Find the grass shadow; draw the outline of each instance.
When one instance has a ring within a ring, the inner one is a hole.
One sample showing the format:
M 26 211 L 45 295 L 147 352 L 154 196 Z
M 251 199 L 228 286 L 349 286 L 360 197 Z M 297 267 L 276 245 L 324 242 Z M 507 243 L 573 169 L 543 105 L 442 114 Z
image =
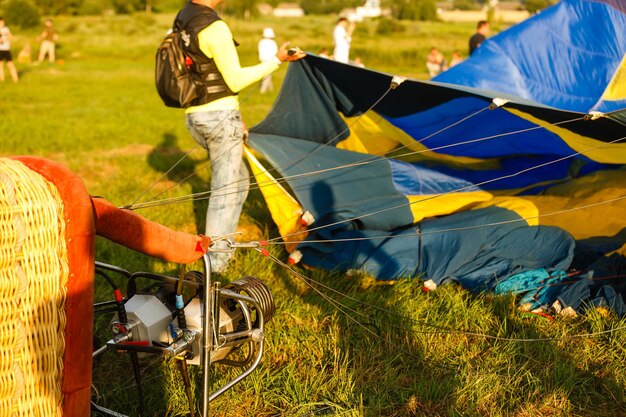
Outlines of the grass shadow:
M 199 193 L 207 193 L 210 189 L 210 183 L 206 182 L 197 175 L 196 171 L 206 163 L 206 160 L 195 160 L 178 146 L 178 137 L 170 132 L 165 132 L 162 137 L 162 141 L 148 154 L 147 159 L 148 164 L 156 171 L 164 173 L 169 181 L 173 182 L 173 184 L 168 184 L 168 189 L 181 184 L 189 184 L 193 197 L 193 211 L 197 230 L 203 233 L 205 229 L 206 217 L 206 213 L 208 205 L 208 194 L 205 196 L 195 196 Z
M 301 277 L 296 280 L 287 270 L 279 274 L 288 292 L 317 313 L 318 319 L 332 321 L 326 328 L 335 344 L 334 348 L 327 349 L 322 357 L 317 357 L 319 372 L 332 373 L 330 383 L 338 386 L 337 392 L 320 387 L 319 391 L 312 390 L 306 402 L 317 404 L 302 414 L 296 412 L 292 415 L 322 415 L 324 409 L 328 409 L 328 415 L 351 410 L 365 416 L 449 416 L 447 402 L 460 386 L 454 366 L 430 355 L 423 340 L 417 340 L 412 331 L 421 328 L 409 316 L 399 298 L 405 297 L 397 292 L 420 291 L 415 279 L 404 283 L 398 288 L 385 282 L 376 282 L 369 276 L 362 274 L 345 275 L 336 272 L 330 274 L 314 271 L 306 271 L 309 278 Z

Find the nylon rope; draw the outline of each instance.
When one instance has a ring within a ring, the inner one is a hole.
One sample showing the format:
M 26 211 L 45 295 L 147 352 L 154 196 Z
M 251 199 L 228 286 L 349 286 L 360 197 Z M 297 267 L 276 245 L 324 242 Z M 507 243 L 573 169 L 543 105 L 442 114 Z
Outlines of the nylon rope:
M 359 119 L 384 99 L 393 88 L 391 84 L 386 91 L 364 112 L 358 117 L 342 131 L 325 143 L 319 146 L 306 155 L 296 160 L 288 161 L 285 166 L 293 165 L 310 156 L 333 143 L 342 135 L 349 130 L 353 125 L 357 123 Z M 164 174 L 158 179 L 154 183 L 129 205 L 123 207 L 132 210 L 140 207 L 145 207 L 145 205 L 136 204 L 144 195 L 158 183 L 188 156 L 192 150 L 196 149 L 198 145 L 196 144 L 186 153 Z M 148 202 L 152 201 L 161 195 L 186 181 L 198 173 L 198 168 L 194 172 L 162 192 L 151 198 Z M 238 110 L 242 103 L 247 101 L 250 96 L 260 88 L 258 84 L 233 111 Z M 248 178 L 236 181 L 223 187 L 226 188 L 243 181 L 248 181 L 254 177 L 250 175 Z M 222 124 L 226 118 L 212 129 L 211 133 Z M 273 168 L 273 172 L 278 172 L 278 168 Z
M 561 161 L 566 160 L 609 145 L 626 140 L 626 136 L 607 142 L 605 142 L 594 147 L 588 148 L 583 151 L 577 151 L 570 155 L 555 159 L 555 160 L 540 164 L 506 175 L 467 186 L 462 187 L 422 199 L 379 210 L 328 224 L 308 229 L 306 230 L 309 232 L 332 227 L 341 224 L 347 223 L 369 217 L 378 214 L 414 205 L 414 204 L 421 203 L 445 196 L 457 192 L 462 191 L 498 181 L 514 177 L 530 171 L 554 164 Z M 271 239 L 268 241 L 273 241 L 299 234 L 300 232 L 296 232 L 284 236 Z
M 465 145 L 486 141 L 506 136 L 514 135 L 531 131 L 545 128 L 545 126 L 534 126 L 536 127 L 527 128 L 469 140 L 416 151 L 409 152 L 395 156 L 395 158 L 401 158 L 450 148 Z M 362 166 L 391 159 L 385 156 L 376 156 L 365 158 L 364 160 L 313 171 L 276 178 L 275 181 L 280 184 L 290 180 L 307 177 L 329 172 Z M 196 201 L 210 198 L 211 194 L 220 190 L 210 190 L 210 191 L 195 193 L 177 197 L 155 201 L 150 204 L 136 204 L 133 209 L 139 209 L 179 203 L 194 200 Z M 260 189 L 275 183 L 272 179 L 259 182 L 254 182 L 249 189 L 252 190 Z M 550 124 L 547 126 L 557 126 L 582 120 L 584 117 L 580 117 Z M 216 194 L 219 196 L 224 196 L 233 193 L 238 193 L 242 191 L 229 191 L 231 192 Z M 405 146 L 398 148 L 399 149 L 406 148 L 406 144 Z M 422 141 L 432 136 L 431 134 L 429 137 L 422 139 Z M 474 115 L 478 114 L 481 111 L 477 111 Z M 237 184 L 235 182 L 230 185 Z
M 304 283 L 330 304 L 347 318 L 375 338 L 394 348 L 398 351 L 420 361 L 420 363 L 424 359 L 400 348 L 372 330 L 346 312 L 344 308 L 349 311 L 353 311 L 350 307 L 343 304 L 334 299 L 307 282 L 308 278 L 298 273 L 278 259 L 269 254 L 269 258 L 276 263 L 291 271 L 293 275 L 300 279 Z
M 129 204 L 122 208 L 130 209 L 145 195 L 170 173 L 196 149 L 201 145 L 196 143 L 182 156 L 163 174 L 156 180 L 136 198 Z M 247 102 L 254 92 L 255 92 L 260 88 L 260 84 L 256 83 L 257 84 L 242 100 L 238 102 L 237 106 L 228 113 L 208 134 L 211 134 L 226 120 L 234 113 L 240 109 L 241 104 Z M 173 186 L 151 198 L 151 199 L 146 201 L 152 201 L 165 192 L 169 191 Z M 197 172 L 197 169 L 192 175 L 175 184 L 175 186 L 185 181 Z
M 515 176 L 525 172 L 565 160 L 577 155 L 584 154 L 584 150 L 565 157 L 543 164 L 520 171 L 516 173 L 485 181 L 473 186 L 479 186 L 488 183 Z M 403 205 L 386 209 L 345 220 L 328 225 L 321 226 L 316 228 L 310 229 L 308 231 L 312 231 L 333 226 L 338 224 L 355 220 L 397 208 L 406 206 L 407 204 L 403 204 Z M 471 115 L 465 117 L 448 126 L 421 139 L 416 142 L 420 143 L 454 126 L 459 124 L 473 116 L 480 113 L 488 108 L 488 107 L 478 111 Z M 335 137 L 330 141 L 318 147 L 308 154 L 298 160 L 300 161 L 332 143 L 341 135 L 357 122 L 363 116 L 360 116 Z M 568 210 L 562 210 L 558 212 L 550 213 L 533 217 L 543 217 L 581 209 L 597 205 L 604 204 L 615 201 L 620 200 L 625 197 L 620 197 L 622 198 L 613 199 L 606 202 L 597 203 L 592 205 L 580 207 Z M 512 221 L 500 222 L 463 228 L 455 228 L 458 230 L 463 230 L 474 229 L 478 227 L 486 227 L 517 221 L 522 221 L 530 218 L 518 219 Z M 157 182 L 159 181 L 170 172 L 198 146 L 196 145 L 178 160 Z M 369 108 L 371 109 L 385 97 L 392 90 L 388 87 L 387 91 Z M 435 198 L 457 191 L 461 191 L 468 187 L 462 187 L 461 189 L 451 191 L 432 197 Z M 470 143 L 478 140 L 472 140 L 462 143 L 458 143 L 441 147 L 458 146 L 461 144 Z M 440 233 L 444 233 L 455 229 L 448 229 L 435 232 L 428 232 L 423 234 Z M 345 164 L 348 166 L 356 166 L 365 163 L 367 160 L 359 162 L 361 163 Z M 529 131 L 538 128 L 544 128 L 541 126 L 537 126 L 532 128 L 522 130 L 517 132 Z M 269 240 L 271 244 L 277 244 L 275 241 L 282 238 L 280 237 Z M 588 151 L 608 145 L 606 143 L 593 148 L 585 150 Z M 409 153 L 412 154 L 428 151 L 435 151 L 437 148 L 427 150 Z M 408 204 L 409 205 L 428 200 L 432 198 L 427 198 Z M 608 144 L 613 143 L 626 139 L 626 137 L 609 142 Z M 558 122 L 553 125 L 569 122 L 576 120 L 580 120 L 580 118 L 569 121 Z M 346 168 L 345 166 L 330 168 L 330 170 Z M 134 201 L 135 202 L 150 190 L 146 190 L 141 196 Z M 500 137 L 508 134 L 499 134 L 492 137 Z M 373 238 L 355 238 L 358 239 L 367 239 L 371 240 L 379 237 L 375 237 Z M 246 101 L 256 89 L 256 88 L 246 97 Z M 285 181 L 290 177 L 284 177 L 280 180 Z M 327 242 L 340 241 L 338 240 L 324 240 Z M 479 140 L 491 139 L 489 137 L 487 138 L 480 138 Z M 315 172 L 307 175 L 314 175 L 320 172 Z M 263 187 L 258 182 L 257 184 L 258 188 Z M 327 172 L 328 170 L 319 170 L 322 172 Z M 624 124 L 615 119 L 619 123 L 623 125 Z M 151 188 L 157 183 L 155 182 L 150 188 Z M 162 193 L 154 197 L 155 198 L 162 194 Z M 405 148 L 406 146 L 399 148 L 400 149 Z M 222 120 L 218 126 L 224 121 Z M 298 175 L 303 177 L 303 174 Z M 388 236 L 383 238 L 390 238 Z M 290 236 L 289 234 L 284 237 Z M 396 153 L 398 149 L 395 149 Z M 277 171 L 276 167 L 274 170 Z M 411 237 L 412 235 L 406 236 Z
M 608 200 L 567 209 L 560 210 L 553 212 L 541 214 L 534 216 L 521 217 L 518 219 L 514 219 L 463 227 L 442 229 L 429 232 L 420 231 L 419 236 L 434 235 L 443 233 L 474 230 L 486 227 L 490 227 L 520 222 L 527 222 L 529 220 L 558 215 L 587 209 L 608 204 L 626 199 L 626 195 Z M 283 242 L 278 242 L 274 239 L 267 242 L 270 245 L 279 245 L 307 243 L 347 242 L 354 241 L 377 240 L 382 240 L 400 238 L 413 238 L 419 235 L 417 234 L 400 235 L 380 236 L 332 239 L 314 240 L 307 240 Z
M 370 111 L 377 105 L 393 90 L 398 88 L 393 86 L 395 76 L 393 76 L 390 86 L 366 111 L 362 113 L 346 126 L 344 130 L 337 134 L 331 139 L 319 146 L 300 158 L 289 161 L 282 166 L 278 167 L 273 167 L 267 172 L 279 172 L 281 168 L 294 165 L 309 157 L 332 144 L 342 135 L 358 122 L 364 115 Z M 158 200 L 157 204 L 148 204 L 160 196 L 181 184 L 198 173 L 198 169 L 165 190 L 143 203 L 137 204 L 137 201 L 142 197 L 168 174 L 190 154 L 199 145 L 195 145 L 184 155 L 164 174 L 158 179 L 145 191 L 129 205 L 122 206 L 124 208 L 134 210 L 142 208 L 160 206 L 159 202 L 169 202 L 171 199 L 166 199 Z M 433 133 L 415 142 L 421 143 L 487 110 L 492 108 L 493 102 L 488 105 L 465 117 Z M 218 189 L 205 192 L 195 193 L 180 197 L 174 197 L 175 201 L 187 201 L 195 199 L 199 196 L 207 196 L 198 200 L 210 198 L 211 193 L 219 191 Z M 255 176 L 249 176 L 248 178 L 239 180 L 219 188 L 227 188 L 238 183 L 251 180 Z M 397 157 L 407 156 L 418 153 L 436 150 L 437 149 L 430 149 L 421 151 L 413 152 Z M 248 94 L 248 95 L 237 107 L 247 100 L 251 94 L 257 90 L 258 86 Z M 408 147 L 407 144 L 393 150 L 397 152 Z M 366 158 L 364 161 L 372 160 L 373 163 L 378 160 L 375 158 Z M 230 194 L 230 193 L 218 194 L 222 196 Z M 243 191 L 232 191 L 235 193 L 239 193 Z M 285 177 L 283 177 L 278 180 L 283 181 Z M 203 166 L 210 161 L 208 161 L 201 165 Z M 221 125 L 222 121 L 214 129 Z M 378 158 L 386 158 L 384 155 Z M 182 198 L 182 200 L 177 200 L 177 198 Z M 273 181 L 264 181 L 271 183 Z
M 313 283 L 344 297 L 357 302 L 362 305 L 411 321 L 424 324 L 424 322 L 415 319 L 401 314 L 390 311 L 356 299 L 350 296 L 303 275 L 271 254 L 268 254 L 269 259 L 288 271 L 330 303 L 348 318 L 367 331 L 383 341 L 387 342 L 385 339 L 373 332 L 360 322 L 353 317 L 346 313 L 345 309 L 352 313 L 363 316 L 363 314 L 340 302 L 325 294 L 313 285 Z M 607 330 L 574 335 L 566 335 L 554 337 L 536 338 L 511 338 L 491 335 L 478 332 L 473 332 L 427 324 L 430 326 L 439 329 L 438 331 L 418 331 L 404 327 L 400 327 L 393 325 L 390 326 L 410 333 L 425 334 L 454 334 L 479 337 L 496 341 L 529 343 L 527 342 L 541 342 L 594 337 L 603 335 L 626 329 L 626 325 L 613 328 Z M 371 316 L 365 316 L 370 320 L 384 324 L 391 324 Z
M 378 162 L 382 159 L 390 159 L 385 156 L 373 156 L 354 163 L 340 165 L 330 168 L 275 178 L 276 182 L 283 183 L 291 179 L 316 175 L 322 173 L 365 165 L 372 163 Z M 214 193 L 219 191 L 219 189 L 202 192 L 189 194 L 184 196 L 174 197 L 153 202 L 155 204 L 137 204 L 126 208 L 138 209 L 194 200 L 199 200 L 208 199 Z M 457 144 L 446 145 L 436 148 L 415 151 L 395 156 L 399 158 L 438 150 L 473 142 L 468 141 Z M 415 142 L 420 143 L 472 117 L 489 108 L 488 106 L 445 128 Z M 275 183 L 272 179 L 259 182 L 257 181 L 252 183 L 253 187 L 248 188 L 251 190 L 262 189 L 265 185 L 270 186 Z M 290 161 L 281 167 L 273 167 L 267 172 L 279 172 L 280 169 L 293 164 L 296 162 Z M 299 159 L 300 162 L 324 147 L 320 146 Z M 251 180 L 255 177 L 251 176 L 245 179 L 236 181 L 225 186 L 223 188 L 229 187 L 243 181 Z M 233 191 L 217 194 L 221 196 L 229 195 L 233 193 L 241 193 L 240 189 L 237 191 Z M 407 144 L 393 150 L 398 151 L 407 148 Z M 187 180 L 195 174 L 194 172 L 177 184 Z M 517 131 L 507 134 L 522 133 L 524 131 Z M 495 137 L 486 137 L 481 140 L 488 140 Z M 167 191 L 175 187 L 175 185 L 166 190 Z M 536 127 L 530 129 L 537 129 L 542 127 Z M 570 121 L 559 122 L 565 123 Z M 331 143 L 334 139 L 326 144 Z M 355 120 L 351 126 L 355 124 Z

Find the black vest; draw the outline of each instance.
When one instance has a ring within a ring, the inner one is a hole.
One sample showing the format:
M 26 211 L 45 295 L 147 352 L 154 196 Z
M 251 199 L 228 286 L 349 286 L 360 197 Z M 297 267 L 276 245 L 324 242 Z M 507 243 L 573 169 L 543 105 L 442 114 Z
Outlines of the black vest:
M 194 100 L 191 105 L 194 106 L 202 105 L 224 97 L 236 95 L 227 85 L 222 75 L 219 71 L 213 59 L 207 57 L 200 49 L 198 39 L 198 34 L 211 24 L 221 19 L 214 10 L 206 6 L 190 2 L 189 1 L 178 14 L 174 22 L 174 29 L 183 32 L 183 38 L 185 42 L 186 51 L 193 61 L 189 70 L 194 74 L 196 74 L 202 85 L 201 91 L 199 91 L 199 97 Z

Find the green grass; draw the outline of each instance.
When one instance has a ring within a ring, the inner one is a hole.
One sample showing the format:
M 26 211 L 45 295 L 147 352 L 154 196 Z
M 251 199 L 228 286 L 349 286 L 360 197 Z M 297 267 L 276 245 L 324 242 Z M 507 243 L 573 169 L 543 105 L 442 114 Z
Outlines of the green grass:
M 583 317 L 552 322 L 519 314 L 515 298 L 471 294 L 455 286 L 444 287 L 433 293 L 423 293 L 417 280 L 402 280 L 390 286 L 363 275 L 346 276 L 327 272 L 299 270 L 304 275 L 353 297 L 338 300 L 368 317 L 352 314 L 363 326 L 350 319 L 301 280 L 252 251 L 239 250 L 227 279 L 253 274 L 266 282 L 273 292 L 279 312 L 267 328 L 267 351 L 258 371 L 211 404 L 211 415 L 228 416 L 616 416 L 626 415 L 626 334 L 622 331 L 591 338 L 579 338 L 533 343 L 499 341 L 439 329 L 455 329 L 510 338 L 538 338 L 585 334 L 625 325 L 624 320 L 595 310 Z M 162 176 L 169 166 L 195 145 L 185 128 L 182 112 L 163 107 L 154 90 L 152 78 L 154 51 L 172 19 L 172 15 L 60 18 L 54 21 L 61 35 L 59 55 L 63 65 L 18 66 L 22 77 L 19 84 L 0 84 L 0 155 L 26 154 L 46 157 L 67 165 L 83 179 L 91 194 L 103 196 L 118 205 L 130 203 Z M 367 66 L 381 71 L 425 79 L 424 59 L 431 46 L 438 46 L 448 58 L 454 48 L 465 52 L 467 37 L 473 32 L 472 24 L 405 23 L 405 32 L 376 36 L 376 22 L 367 22 L 358 27 L 353 45 L 354 56 L 361 56 Z M 313 52 L 331 45 L 332 17 L 313 17 L 290 21 L 269 20 L 247 22 L 230 20 L 244 65 L 256 63 L 256 41 L 264 26 L 274 26 L 279 42 L 290 39 L 292 44 Z M 188 413 L 183 387 L 174 363 L 147 358 L 142 360 L 147 416 L 180 416 Z M 101 404 L 131 415 L 138 414 L 129 362 L 125 356 L 110 352 L 94 364 L 94 380 Z M 193 233 L 203 229 L 205 201 L 141 210 L 143 215 L 172 228 Z M 97 259 L 132 270 L 146 270 L 176 275 L 178 266 L 151 259 L 99 238 L 97 245 Z M 258 191 L 252 191 L 241 219 L 253 239 L 278 235 Z M 242 111 L 249 126 L 264 119 L 277 93 L 262 95 L 250 88 L 242 93 Z M 206 163 L 206 154 L 196 149 L 187 161 L 155 186 L 153 193 L 163 191 Z M 174 188 L 168 195 L 183 195 L 208 189 L 210 173 L 201 168 L 198 175 Z M 232 377 L 235 371 L 216 365 L 212 390 Z M 14 53 L 37 34 L 15 31 Z M 110 299 L 108 286 L 98 280 L 97 299 Z M 99 338 L 106 338 L 107 316 L 95 323 Z M 199 371 L 194 367 L 192 377 L 198 398 Z M 281 67 L 276 78 L 277 86 L 287 70 Z M 273 254 L 283 259 L 286 253 L 273 249 Z

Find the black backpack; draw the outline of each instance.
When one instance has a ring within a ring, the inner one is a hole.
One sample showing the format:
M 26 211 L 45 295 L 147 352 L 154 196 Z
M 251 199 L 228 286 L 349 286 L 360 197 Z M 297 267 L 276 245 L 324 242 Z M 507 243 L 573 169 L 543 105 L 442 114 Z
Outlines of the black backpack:
M 185 52 L 182 32 L 175 28 L 172 32 L 167 35 L 157 50 L 155 70 L 155 82 L 157 91 L 166 106 L 177 108 L 186 108 L 190 106 L 194 99 L 198 98 L 198 90 L 201 86 L 196 77 L 189 69 L 193 62 Z

